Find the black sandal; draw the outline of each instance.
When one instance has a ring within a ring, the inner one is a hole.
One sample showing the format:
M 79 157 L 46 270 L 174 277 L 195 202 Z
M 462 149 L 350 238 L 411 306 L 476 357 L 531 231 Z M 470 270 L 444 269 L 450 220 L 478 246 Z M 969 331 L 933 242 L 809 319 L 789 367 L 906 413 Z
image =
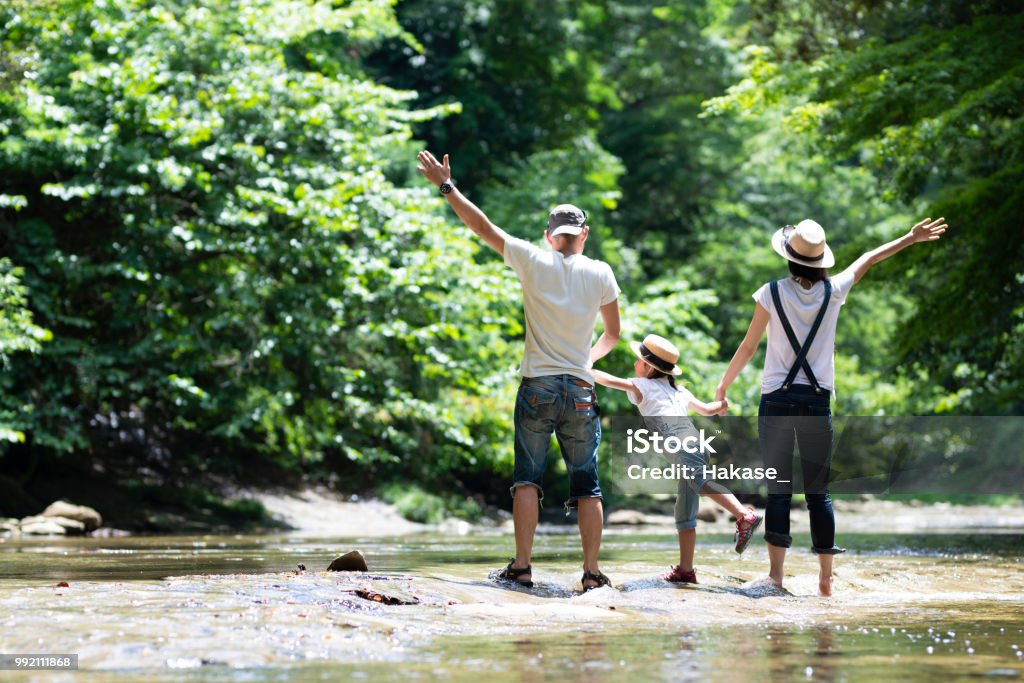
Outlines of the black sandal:
M 591 572 L 584 570 L 581 582 L 583 586 L 583 592 L 585 593 L 591 590 L 604 586 L 610 586 L 611 582 L 609 578 L 601 572 Z M 598 585 L 592 586 L 588 586 L 584 583 L 588 580 L 596 581 Z
M 514 582 L 523 587 L 532 588 L 533 584 L 532 580 L 520 580 L 519 577 L 525 574 L 532 574 L 532 568 L 530 564 L 523 568 L 517 568 L 513 567 L 515 560 L 513 557 L 505 568 L 497 573 L 495 578 L 503 581 Z

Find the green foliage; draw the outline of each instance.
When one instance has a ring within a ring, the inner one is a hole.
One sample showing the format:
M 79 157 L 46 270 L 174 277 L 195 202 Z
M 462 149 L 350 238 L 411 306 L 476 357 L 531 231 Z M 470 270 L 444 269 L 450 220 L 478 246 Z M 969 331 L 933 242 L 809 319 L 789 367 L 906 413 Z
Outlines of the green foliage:
M 26 420 L 33 447 L 59 451 L 87 448 L 133 458 L 163 472 L 239 471 L 247 454 L 260 454 L 289 468 L 327 458 L 386 468 L 410 458 L 416 472 L 457 470 L 465 462 L 491 458 L 493 443 L 475 439 L 462 407 L 449 405 L 449 397 L 489 394 L 497 368 L 513 364 L 507 339 L 516 313 L 507 274 L 496 264 L 472 265 L 479 245 L 440 219 L 439 202 L 424 188 L 402 189 L 387 179 L 392 158 L 411 164 L 410 123 L 437 116 L 442 110 L 409 110 L 412 95 L 369 82 L 348 50 L 403 33 L 385 3 L 366 0 L 344 4 L 253 0 L 156 7 L 121 0 L 104 3 L 62 2 L 59 26 L 48 8 L 7 8 L 3 43 L 33 63 L 0 99 L 0 163 L 8 195 L 25 197 L 20 211 L 3 213 L 0 230 L 5 249 L 23 264 L 37 319 L 55 334 L 39 356 L 12 364 L 10 386 L 14 399 L 31 407 Z
M 621 181 L 623 200 L 617 208 L 615 220 L 623 232 L 624 242 L 639 251 L 649 278 L 655 278 L 672 269 L 674 262 L 690 260 L 696 252 L 698 234 L 714 225 L 711 204 L 720 190 L 730 183 L 740 139 L 718 120 L 699 119 L 702 102 L 727 87 L 732 71 L 726 44 L 704 35 L 713 20 L 704 1 L 663 5 L 645 2 L 607 3 L 608 16 L 603 30 L 605 77 L 615 88 L 616 100 L 602 111 L 599 141 L 624 162 L 626 172 Z
M 536 152 L 560 148 L 590 130 L 597 115 L 595 104 L 610 95 L 603 86 L 591 29 L 604 20 L 603 3 L 564 0 L 404 0 L 397 5 L 397 17 L 422 48 L 396 40 L 386 41 L 366 62 L 383 83 L 419 93 L 418 105 L 429 107 L 460 103 L 461 116 L 425 122 L 418 132 L 434 150 L 449 153 L 457 164 L 457 178 L 463 187 L 473 188 L 495 179 L 495 174 L 508 164 L 517 162 Z
M 381 495 L 384 500 L 394 505 L 399 514 L 411 521 L 430 524 L 439 524 L 449 517 L 471 521 L 475 521 L 481 517 L 482 512 L 479 506 L 474 500 L 456 495 L 442 496 L 428 492 L 419 486 L 408 484 L 393 484 L 381 489 Z
M 586 253 L 611 263 L 623 288 L 624 339 L 660 333 L 681 347 L 685 385 L 707 400 L 750 320 L 753 290 L 786 271 L 768 243 L 778 226 L 812 216 L 826 227 L 840 269 L 926 215 L 945 215 L 953 227 L 942 243 L 914 248 L 871 271 L 845 307 L 837 336 L 837 413 L 1021 413 L 1024 352 L 1024 245 L 1020 238 L 1024 140 L 1024 14 L 1006 0 L 831 3 L 708 0 L 696 3 L 506 0 L 351 0 L 211 0 L 156 4 L 134 0 L 8 0 L 0 8 L 0 438 L 31 457 L 81 451 L 153 476 L 244 473 L 254 457 L 316 474 L 331 468 L 359 482 L 415 480 L 504 499 L 512 469 L 511 416 L 523 324 L 514 278 L 416 175 L 412 159 L 422 146 L 451 155 L 458 182 L 495 222 L 518 236 L 538 240 L 551 205 L 570 201 L 588 210 L 592 231 Z M 400 503 L 424 520 L 459 505 L 425 486 Z M 755 411 L 760 386 L 757 357 L 729 394 L 740 414 Z M 624 343 L 598 366 L 628 377 L 632 359 Z M 606 394 L 605 412 L 633 414 L 623 395 Z
M 1024 244 L 1019 240 L 1024 136 L 1020 105 L 1024 84 L 1024 16 L 1013 3 L 985 2 L 971 5 L 944 1 L 933 6 L 852 4 L 864 19 L 854 32 L 836 5 L 818 16 L 806 2 L 763 10 L 750 22 L 749 35 L 762 37 L 765 44 L 747 50 L 746 78 L 707 105 L 710 113 L 731 112 L 747 119 L 782 115 L 781 126 L 811 143 L 826 158 L 870 170 L 878 180 L 883 200 L 911 205 L 917 215 L 946 216 L 952 227 L 944 242 L 899 258 L 902 266 L 883 265 L 878 276 L 892 289 L 907 291 L 919 309 L 899 326 L 891 341 L 897 366 L 910 381 L 942 386 L 947 395 L 924 409 L 995 414 L 1020 412 L 1020 301 L 1024 292 Z
M 34 324 L 31 312 L 27 307 L 26 289 L 19 279 L 23 273 L 22 269 L 14 267 L 8 258 L 0 258 L 0 442 L 21 442 L 25 441 L 23 413 L 25 409 L 12 394 L 14 382 L 9 372 L 11 365 L 10 355 L 18 351 L 39 352 L 41 342 L 49 341 L 52 337 L 51 332 Z M 12 201 L 6 205 L 18 207 L 21 203 Z M 6 195 L 0 195 L 0 201 L 12 199 Z
M 27 292 L 20 280 L 24 270 L 14 267 L 8 258 L 0 258 L 0 363 L 5 371 L 10 368 L 10 354 L 20 351 L 36 353 L 40 350 L 40 343 L 52 339 L 50 332 L 34 324 L 31 312 L 27 307 Z

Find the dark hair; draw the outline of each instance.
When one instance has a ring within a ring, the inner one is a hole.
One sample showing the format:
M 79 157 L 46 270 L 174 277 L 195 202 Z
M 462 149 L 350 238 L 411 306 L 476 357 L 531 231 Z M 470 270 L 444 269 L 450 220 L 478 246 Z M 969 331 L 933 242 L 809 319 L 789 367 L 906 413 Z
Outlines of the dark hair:
M 791 261 L 787 261 L 790 274 L 795 277 L 799 277 L 813 282 L 824 281 L 829 279 L 829 274 L 827 268 L 809 266 Z
M 674 376 L 672 374 L 666 373 L 649 366 L 654 373 L 649 377 L 652 379 L 658 379 L 667 378 L 669 383 L 673 389 L 677 389 L 677 387 Z

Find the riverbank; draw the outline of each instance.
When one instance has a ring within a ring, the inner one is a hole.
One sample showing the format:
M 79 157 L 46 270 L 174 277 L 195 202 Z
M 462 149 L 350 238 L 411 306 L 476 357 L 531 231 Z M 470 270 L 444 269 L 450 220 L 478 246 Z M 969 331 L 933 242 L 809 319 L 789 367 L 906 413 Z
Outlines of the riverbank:
M 419 524 L 403 519 L 394 506 L 377 500 L 342 494 L 323 488 L 308 487 L 295 491 L 249 491 L 241 495 L 262 505 L 275 521 L 292 532 L 307 535 L 376 537 L 414 534 L 440 530 L 459 535 L 498 529 L 511 533 L 512 525 L 508 511 L 499 511 L 491 518 L 475 523 L 452 519 L 438 525 Z M 897 533 L 963 531 L 974 529 L 1024 529 L 1024 502 L 1005 505 L 958 505 L 950 503 L 925 503 L 888 500 L 882 498 L 858 496 L 849 498 L 837 497 L 835 507 L 840 531 L 872 533 Z M 606 529 L 612 534 L 634 531 L 674 533 L 674 523 L 671 515 L 645 513 L 621 506 L 607 511 Z M 702 521 L 698 527 L 713 533 L 726 533 L 734 524 L 719 510 L 714 521 Z M 540 532 L 564 531 L 565 524 L 575 526 L 575 518 L 564 518 L 560 514 L 541 524 Z M 806 511 L 795 505 L 791 516 L 795 534 L 809 529 Z

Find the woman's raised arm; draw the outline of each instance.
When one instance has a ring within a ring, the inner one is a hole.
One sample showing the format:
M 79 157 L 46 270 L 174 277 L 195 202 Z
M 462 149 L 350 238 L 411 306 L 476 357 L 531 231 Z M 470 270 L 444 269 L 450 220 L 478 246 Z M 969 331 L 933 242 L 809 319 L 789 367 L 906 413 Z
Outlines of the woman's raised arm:
M 843 275 L 853 272 L 853 283 L 858 282 L 871 267 L 911 245 L 920 242 L 937 241 L 947 228 L 943 217 L 932 221 L 929 217 L 917 223 L 906 235 L 865 253 L 860 257 L 844 271 Z

